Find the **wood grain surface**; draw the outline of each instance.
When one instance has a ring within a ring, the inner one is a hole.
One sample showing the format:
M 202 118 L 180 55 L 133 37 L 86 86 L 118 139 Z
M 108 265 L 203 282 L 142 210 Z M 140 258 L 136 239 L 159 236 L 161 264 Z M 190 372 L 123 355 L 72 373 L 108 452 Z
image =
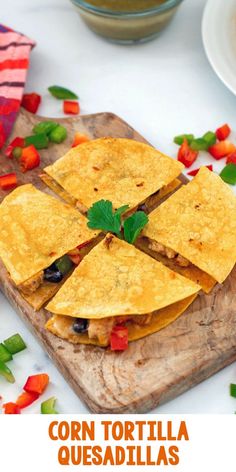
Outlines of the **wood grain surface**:
M 36 312 L 25 302 L 11 283 L 4 267 L 0 263 L 0 287 L 21 317 L 41 342 L 56 365 L 81 399 L 96 413 L 136 413 L 147 412 L 158 405 L 175 397 L 213 374 L 236 359 L 236 267 L 223 285 L 217 284 L 210 295 L 201 294 L 184 314 L 175 322 L 160 332 L 130 344 L 129 349 L 123 353 L 116 353 L 96 347 L 79 345 L 75 346 L 56 337 L 43 328 L 50 314 L 44 309 Z M 68 128 L 68 138 L 63 144 L 51 146 L 46 150 L 40 152 L 42 158 L 41 169 L 61 156 L 70 147 L 75 131 L 85 132 L 92 138 L 106 136 L 131 138 L 144 142 L 146 141 L 126 123 L 118 117 L 110 113 L 103 113 L 59 120 Z M 15 127 L 14 136 L 25 136 L 30 134 L 33 126 L 42 119 L 22 111 L 19 116 Z M 18 173 L 20 183 L 33 182 L 38 188 L 46 190 L 38 176 L 40 169 L 24 174 Z M 1 154 L 0 159 L 0 173 L 17 170 L 16 161 L 7 159 Z M 0 201 L 7 193 L 0 192 Z

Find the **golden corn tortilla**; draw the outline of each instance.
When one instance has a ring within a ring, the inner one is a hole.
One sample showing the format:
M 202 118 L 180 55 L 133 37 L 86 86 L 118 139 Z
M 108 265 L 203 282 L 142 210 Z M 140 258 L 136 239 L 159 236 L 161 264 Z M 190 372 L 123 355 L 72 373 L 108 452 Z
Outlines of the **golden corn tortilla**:
M 178 179 L 174 179 L 171 183 L 163 187 L 157 192 L 149 197 L 143 202 L 140 204 L 145 203 L 147 213 L 154 210 L 160 201 L 170 193 L 177 189 L 183 183 Z M 78 208 L 77 205 L 77 200 L 73 197 L 66 191 L 51 177 L 45 173 L 41 173 L 40 176 L 41 180 L 53 191 L 64 200 L 71 205 Z M 132 214 L 135 209 L 129 212 Z M 127 211 L 126 216 L 128 215 L 129 211 Z M 137 205 L 136 209 L 139 207 Z
M 159 331 L 173 322 L 184 312 L 197 296 L 196 294 L 157 311 L 153 316 L 151 322 L 147 325 L 140 325 L 132 323 L 127 323 L 128 329 L 128 341 L 134 341 Z M 102 347 L 107 347 L 107 344 L 101 344 L 98 340 L 90 339 L 89 338 L 87 333 L 79 334 L 75 333 L 72 328 L 75 319 L 67 316 L 55 315 L 49 319 L 45 326 L 51 333 L 74 344 L 90 344 Z
M 173 181 L 180 173 L 183 168 L 181 163 L 161 153 L 150 146 L 130 139 L 116 138 L 101 138 L 84 143 L 72 149 L 64 156 L 43 170 L 51 177 L 71 196 L 86 210 L 92 206 L 97 200 L 106 199 L 112 201 L 114 209 L 126 204 L 132 209 L 159 190 Z
M 19 187 L 9 194 L 4 200 L 0 206 L 0 256 L 9 273 L 11 278 L 16 285 L 19 285 L 49 266 L 57 259 L 84 242 L 92 240 L 100 233 L 94 230 L 90 230 L 87 226 L 87 220 L 77 210 L 53 197 L 38 190 L 31 184 L 27 184 Z
M 122 315 L 146 314 L 158 310 L 195 294 L 200 290 L 200 286 L 174 272 L 128 243 L 108 234 L 82 261 L 55 296 L 46 307 L 50 312 L 61 315 L 91 319 L 97 319 Z
M 149 246 L 150 241 L 146 237 L 142 237 L 136 240 L 135 246 L 139 249 L 143 251 L 148 254 L 155 259 L 168 267 L 172 270 L 177 272 L 183 276 L 190 279 L 194 282 L 200 285 L 205 293 L 209 293 L 216 284 L 216 280 L 206 273 L 194 265 L 190 265 L 189 267 L 182 267 L 175 263 L 175 259 L 169 259 L 161 254 L 150 249 Z
M 143 236 L 160 243 L 167 247 L 172 249 L 184 257 L 197 267 L 208 274 L 220 283 L 224 281 L 234 267 L 236 260 L 236 198 L 229 186 L 217 175 L 203 166 L 194 179 L 189 183 L 178 190 L 168 199 L 149 215 L 149 222 L 142 232 Z

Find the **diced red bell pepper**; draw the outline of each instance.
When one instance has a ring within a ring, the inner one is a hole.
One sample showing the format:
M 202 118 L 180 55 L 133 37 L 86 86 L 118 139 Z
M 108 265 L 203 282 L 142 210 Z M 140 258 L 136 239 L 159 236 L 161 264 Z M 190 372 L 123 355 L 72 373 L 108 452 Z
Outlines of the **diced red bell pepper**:
M 81 144 L 89 141 L 90 140 L 87 135 L 79 133 L 78 131 L 76 134 L 75 132 L 74 140 L 72 144 L 72 147 L 75 147 Z
M 226 164 L 227 162 L 227 164 L 231 163 L 236 164 L 236 151 L 232 153 L 227 156 Z
M 223 141 L 223 140 L 227 139 L 231 132 L 231 128 L 227 125 L 229 124 L 224 124 L 224 125 L 217 129 L 216 132 L 216 136 L 219 141 Z
M 82 259 L 81 254 L 78 252 L 79 253 L 69 254 L 68 255 L 70 259 L 75 265 L 79 265 Z
M 22 172 L 27 172 L 25 171 L 31 170 L 39 166 L 40 162 L 40 157 L 34 145 L 31 145 L 24 148 L 23 147 L 22 153 L 20 159 L 20 165 Z
M 13 158 L 13 154 L 12 154 L 15 147 L 19 147 L 23 148 L 25 144 L 25 142 L 24 138 L 19 137 L 15 137 L 12 142 L 7 146 L 4 153 L 7 157 L 11 159 Z
M 191 171 L 190 170 L 187 174 L 191 176 L 194 176 L 199 172 L 200 168 L 196 168 L 198 169 L 195 169 Z M 211 171 L 213 171 L 213 166 L 211 165 L 206 165 L 208 166 L 204 166 L 206 167 Z
M 226 141 L 221 141 L 212 146 L 208 149 L 208 152 L 217 160 L 221 159 L 236 151 L 236 148 L 234 144 L 230 142 L 225 140 Z
M 31 93 L 29 94 L 24 94 L 22 99 L 21 106 L 23 107 L 28 111 L 35 114 L 36 113 L 41 102 L 41 96 L 36 93 Z
M 30 392 L 22 392 L 21 396 L 20 394 L 16 401 L 16 404 L 22 409 L 28 406 L 38 399 L 39 398 L 39 394 L 38 393 Z
M 11 402 L 9 402 L 3 405 L 4 414 L 19 414 L 21 413 L 19 405 L 16 405 L 18 404 Z
M 17 185 L 17 177 L 15 173 L 11 173 L 7 174 L 0 176 L 0 188 L 3 190 L 7 190 L 15 188 Z
M 31 376 L 29 376 L 24 387 L 23 388 L 26 392 L 35 393 L 39 395 L 41 395 L 43 393 L 47 386 L 49 382 L 49 378 L 48 374 L 42 373 L 44 374 L 38 374 Z
M 111 335 L 110 340 L 111 351 L 123 351 L 127 349 L 128 347 L 128 328 L 124 326 L 120 325 L 118 325 L 113 328 Z
M 76 115 L 80 113 L 80 107 L 78 102 L 76 101 L 65 100 L 63 103 L 63 110 L 65 114 L 74 114 Z
M 185 139 L 184 138 L 183 144 L 180 146 L 178 154 L 178 160 L 184 164 L 187 168 L 191 166 L 196 159 L 198 155 L 198 151 L 192 150 L 188 143 L 189 142 Z

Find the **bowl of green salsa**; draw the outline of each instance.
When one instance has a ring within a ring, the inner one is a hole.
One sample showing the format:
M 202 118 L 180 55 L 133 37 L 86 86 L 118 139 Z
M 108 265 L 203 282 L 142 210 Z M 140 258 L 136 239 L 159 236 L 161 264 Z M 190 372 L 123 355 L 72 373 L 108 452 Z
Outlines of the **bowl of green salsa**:
M 172 19 L 178 7 L 183 0 L 86 0 L 71 0 L 82 18 L 92 31 L 106 38 L 115 42 L 127 44 L 138 42 L 142 42 L 150 40 L 158 35 Z

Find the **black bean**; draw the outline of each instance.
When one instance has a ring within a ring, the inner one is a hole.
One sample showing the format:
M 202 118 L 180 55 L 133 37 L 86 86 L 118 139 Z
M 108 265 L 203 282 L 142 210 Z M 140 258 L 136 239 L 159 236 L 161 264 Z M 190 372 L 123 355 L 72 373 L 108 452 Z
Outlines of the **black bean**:
M 88 330 L 89 320 L 80 318 L 77 318 L 73 324 L 73 330 L 77 333 L 84 333 Z
M 54 262 L 51 266 L 44 270 L 44 279 L 49 282 L 54 283 L 58 283 L 62 281 L 63 277 L 63 275 L 61 271 L 59 271 Z

